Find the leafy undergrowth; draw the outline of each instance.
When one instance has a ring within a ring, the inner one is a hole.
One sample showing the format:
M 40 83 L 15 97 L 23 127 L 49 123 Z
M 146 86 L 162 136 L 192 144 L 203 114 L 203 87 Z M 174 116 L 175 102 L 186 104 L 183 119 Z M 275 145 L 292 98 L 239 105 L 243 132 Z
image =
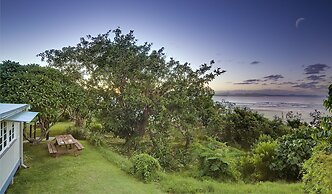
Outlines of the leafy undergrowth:
M 303 193 L 302 187 L 302 183 L 295 183 L 273 182 L 262 182 L 255 184 L 246 184 L 241 182 L 235 183 L 223 183 L 212 180 L 200 180 L 187 176 L 193 173 L 182 173 L 172 174 L 163 172 L 158 175 L 160 175 L 159 186 L 162 191 L 169 193 L 219 193 L 236 194 L 243 193 L 272 194 L 285 194 L 290 193 L 294 194 L 299 193 Z M 129 173 L 132 166 L 132 164 L 129 159 L 115 152 L 108 148 L 103 147 L 99 147 L 98 149 L 106 159 L 128 173 Z
M 129 159 L 107 148 L 90 146 L 86 141 L 81 141 L 85 147 L 80 156 L 66 155 L 55 158 L 50 157 L 47 151 L 47 147 L 45 143 L 38 145 L 32 146 L 25 144 L 25 155 L 27 165 L 31 168 L 27 169 L 21 169 L 16 176 L 14 185 L 10 186 L 8 193 L 106 193 L 206 193 L 302 193 L 301 188 L 302 184 L 272 183 L 268 182 L 255 184 L 233 183 L 222 183 L 211 180 L 201 181 L 187 176 L 183 174 L 178 174 L 160 173 L 160 181 L 147 184 L 139 181 L 129 174 L 132 164 Z

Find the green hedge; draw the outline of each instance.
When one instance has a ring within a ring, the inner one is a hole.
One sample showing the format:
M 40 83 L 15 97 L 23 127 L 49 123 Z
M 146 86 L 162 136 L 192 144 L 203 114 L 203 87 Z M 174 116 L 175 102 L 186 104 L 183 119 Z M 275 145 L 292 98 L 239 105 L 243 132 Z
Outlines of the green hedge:
M 303 174 L 304 189 L 306 193 L 314 194 L 315 193 L 327 194 L 332 192 L 332 154 L 324 151 L 314 151 L 314 153 L 311 158 L 306 161 L 303 166 L 304 176 Z

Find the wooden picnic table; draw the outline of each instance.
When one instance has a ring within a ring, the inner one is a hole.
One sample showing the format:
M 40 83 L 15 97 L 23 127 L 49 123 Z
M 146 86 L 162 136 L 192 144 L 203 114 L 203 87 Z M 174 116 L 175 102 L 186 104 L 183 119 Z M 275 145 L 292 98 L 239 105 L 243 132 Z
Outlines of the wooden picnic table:
M 50 142 L 48 142 L 48 147 L 49 153 L 55 156 L 56 156 L 59 154 L 69 153 L 74 152 L 76 156 L 84 147 L 83 145 L 70 134 L 66 134 L 68 135 L 61 135 L 55 136 L 55 141 L 54 143 Z
M 72 138 L 74 137 L 70 134 L 66 135 L 61 135 L 55 136 L 56 142 L 59 146 L 63 145 L 68 146 L 66 145 L 71 145 L 75 144 L 77 140 L 74 138 Z

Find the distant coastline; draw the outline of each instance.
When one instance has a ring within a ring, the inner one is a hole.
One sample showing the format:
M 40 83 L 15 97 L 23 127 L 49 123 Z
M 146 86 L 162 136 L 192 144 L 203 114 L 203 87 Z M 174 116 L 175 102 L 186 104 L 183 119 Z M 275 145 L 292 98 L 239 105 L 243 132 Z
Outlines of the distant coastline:
M 254 93 L 216 93 L 215 96 L 238 96 L 253 97 L 257 97 L 272 96 L 289 97 L 317 97 L 321 98 L 322 97 L 326 97 L 323 95 L 314 95 L 298 94 L 276 94 Z
M 321 93 L 299 92 L 295 91 L 279 90 L 226 90 L 222 91 L 215 91 L 215 96 L 235 96 L 254 97 L 272 96 L 281 97 L 318 97 L 323 98 L 321 97 L 326 97 L 328 92 Z

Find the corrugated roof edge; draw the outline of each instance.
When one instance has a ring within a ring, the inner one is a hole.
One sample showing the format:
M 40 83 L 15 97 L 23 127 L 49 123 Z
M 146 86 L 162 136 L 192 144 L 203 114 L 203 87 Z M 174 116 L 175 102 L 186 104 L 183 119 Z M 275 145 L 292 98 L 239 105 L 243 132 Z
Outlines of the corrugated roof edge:
M 6 103 L 9 105 L 22 105 L 20 106 L 7 111 L 0 114 L 0 120 L 3 120 L 16 114 L 25 110 L 26 110 L 30 109 L 30 105 L 26 104 L 10 104 Z M 2 104 L 6 104 L 4 103 L 0 103 L 0 105 Z

